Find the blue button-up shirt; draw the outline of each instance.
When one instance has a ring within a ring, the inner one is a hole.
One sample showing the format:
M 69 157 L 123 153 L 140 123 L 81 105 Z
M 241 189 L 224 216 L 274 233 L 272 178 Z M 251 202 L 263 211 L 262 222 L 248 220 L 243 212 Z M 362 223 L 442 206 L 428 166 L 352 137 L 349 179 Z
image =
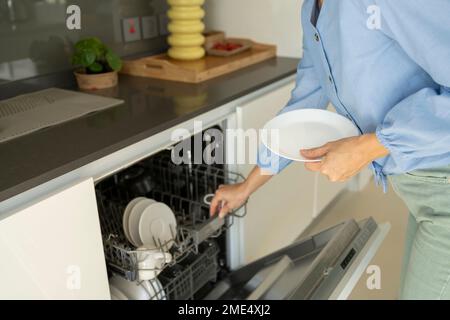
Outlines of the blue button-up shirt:
M 376 160 L 373 165 L 379 179 L 389 175 L 400 174 L 418 169 L 450 165 L 450 0 L 326 0 L 317 16 L 316 0 L 305 0 L 302 10 L 302 22 L 304 34 L 304 55 L 298 67 L 296 86 L 288 103 L 281 113 L 304 108 L 326 108 L 330 101 L 339 113 L 351 119 L 360 130 L 361 134 L 375 133 L 380 141 L 391 152 L 388 157 Z M 277 174 L 291 162 L 286 159 L 278 157 L 262 146 L 259 153 L 258 165 Z

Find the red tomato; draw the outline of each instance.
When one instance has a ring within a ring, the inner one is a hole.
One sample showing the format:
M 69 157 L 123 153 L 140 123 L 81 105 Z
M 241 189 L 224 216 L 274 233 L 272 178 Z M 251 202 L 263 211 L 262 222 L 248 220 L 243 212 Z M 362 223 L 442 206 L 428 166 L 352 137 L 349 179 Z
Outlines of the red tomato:
M 242 45 L 237 43 L 227 42 L 223 43 L 216 43 L 213 47 L 213 49 L 217 50 L 228 51 L 233 51 L 242 47 Z

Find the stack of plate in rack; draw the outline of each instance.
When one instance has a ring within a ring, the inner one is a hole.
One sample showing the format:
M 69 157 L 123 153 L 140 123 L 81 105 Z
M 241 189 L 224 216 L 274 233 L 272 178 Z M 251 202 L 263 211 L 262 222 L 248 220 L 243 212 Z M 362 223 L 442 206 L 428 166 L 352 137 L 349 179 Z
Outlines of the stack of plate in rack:
M 140 197 L 131 201 L 126 208 L 123 217 L 123 226 L 125 235 L 129 242 L 137 248 L 143 247 L 149 250 L 155 250 L 168 251 L 174 244 L 177 234 L 177 223 L 173 211 L 165 204 L 146 198 Z
M 119 276 L 113 276 L 110 280 L 111 299 L 115 300 L 166 300 L 167 298 L 162 286 L 157 277 L 162 270 L 164 266 L 172 261 L 172 255 L 168 252 L 175 242 L 177 235 L 177 223 L 173 211 L 165 204 L 143 197 L 139 197 L 131 201 L 125 209 L 123 216 L 123 228 L 125 236 L 132 245 L 137 248 L 134 253 L 137 259 L 138 281 L 129 281 Z

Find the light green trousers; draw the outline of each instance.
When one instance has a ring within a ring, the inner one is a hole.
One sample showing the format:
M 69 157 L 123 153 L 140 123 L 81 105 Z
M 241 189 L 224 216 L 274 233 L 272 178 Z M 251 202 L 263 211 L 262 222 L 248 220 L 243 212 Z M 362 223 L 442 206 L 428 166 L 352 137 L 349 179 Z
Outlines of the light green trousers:
M 421 170 L 403 175 L 391 176 L 390 180 L 394 190 L 403 199 L 410 211 L 402 272 L 402 282 L 400 298 L 409 300 L 418 299 L 450 299 L 450 166 L 447 167 L 429 170 Z

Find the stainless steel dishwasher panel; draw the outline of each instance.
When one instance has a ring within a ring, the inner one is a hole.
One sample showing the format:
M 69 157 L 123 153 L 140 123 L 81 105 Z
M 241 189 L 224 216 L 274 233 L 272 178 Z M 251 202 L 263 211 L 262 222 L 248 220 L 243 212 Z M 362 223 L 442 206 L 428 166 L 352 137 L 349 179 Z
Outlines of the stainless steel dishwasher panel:
M 293 244 L 270 255 L 254 262 L 230 274 L 226 279 L 219 283 L 206 299 L 229 299 L 233 300 L 248 299 L 252 300 L 259 299 L 279 300 L 284 299 L 314 299 L 345 298 L 356 283 L 354 274 L 359 278 L 357 274 L 363 270 L 381 243 L 386 233 L 380 231 L 380 226 L 371 218 L 358 223 L 351 220 L 313 236 L 298 241 Z

